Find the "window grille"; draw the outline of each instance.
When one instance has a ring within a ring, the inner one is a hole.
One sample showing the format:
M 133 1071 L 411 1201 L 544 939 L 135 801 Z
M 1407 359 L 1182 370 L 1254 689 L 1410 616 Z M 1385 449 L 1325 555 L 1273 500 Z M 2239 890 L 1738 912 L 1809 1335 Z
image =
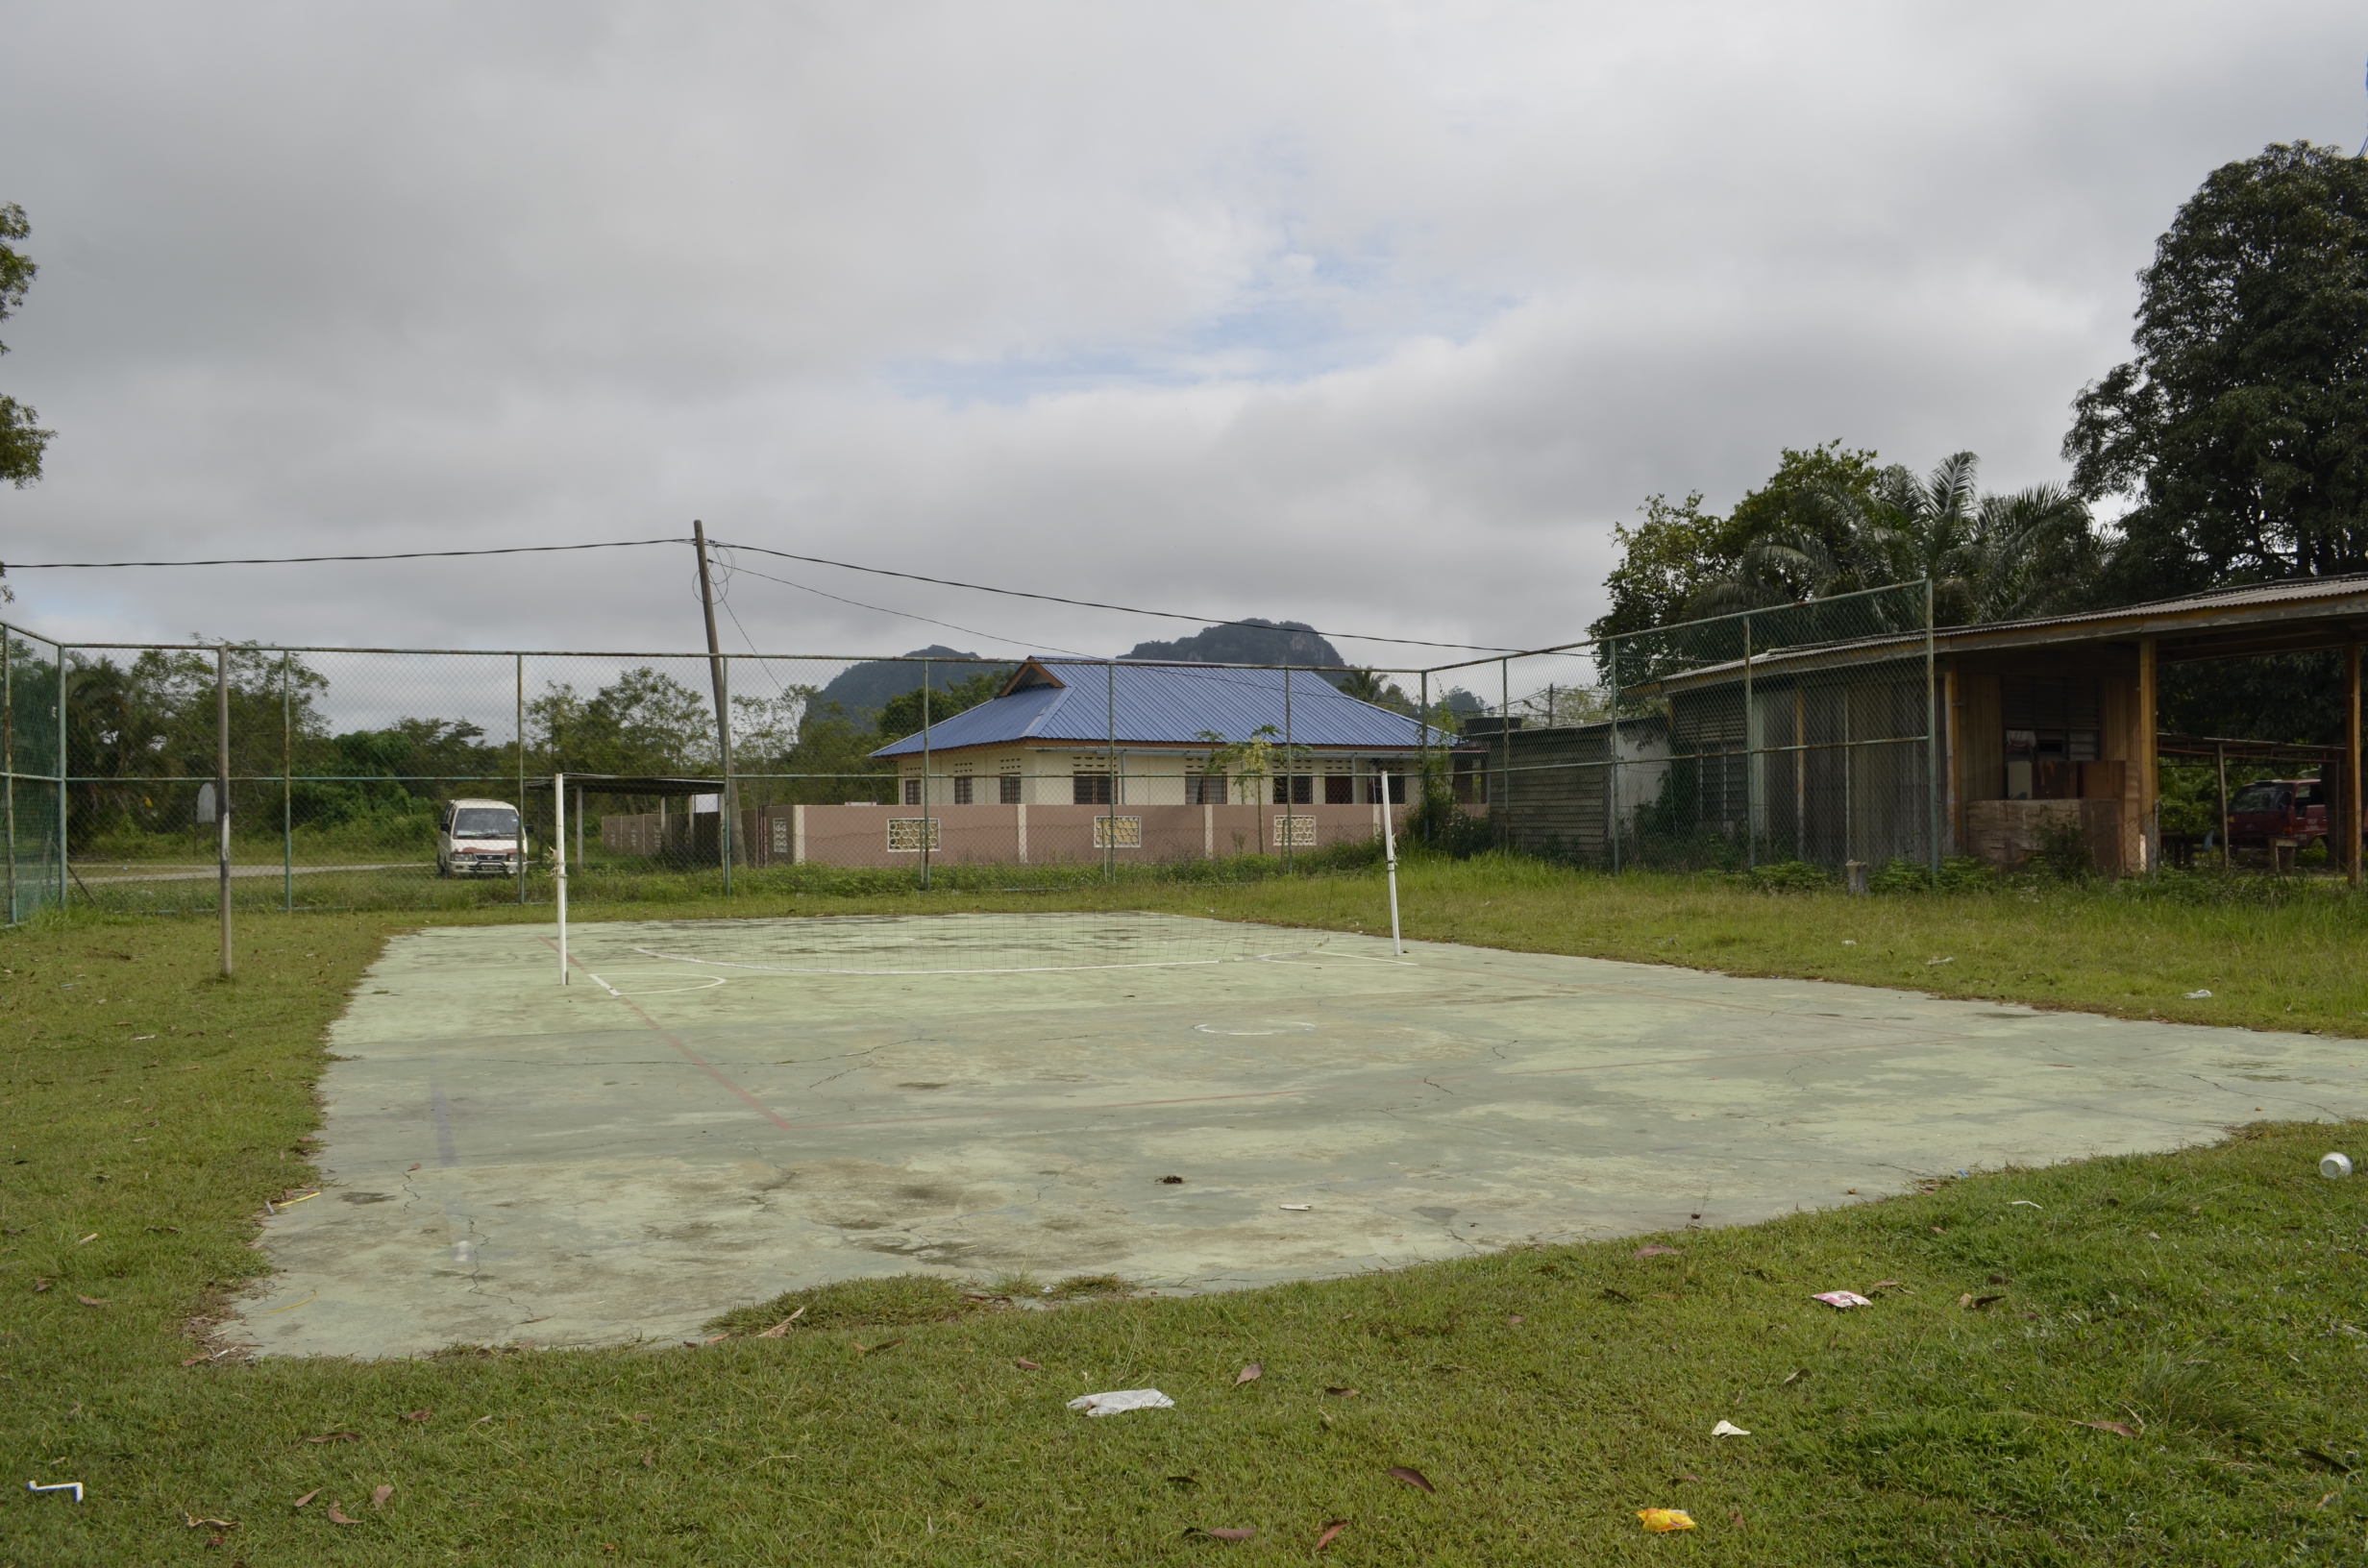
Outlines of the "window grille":
M 1139 817 L 1098 817 L 1094 821 L 1094 846 L 1098 849 L 1140 849 L 1143 845 L 1143 820 Z
M 1223 774 L 1193 773 L 1186 775 L 1187 804 L 1219 805 L 1227 803 L 1227 780 Z
M 1277 776 L 1273 779 L 1272 799 L 1274 804 L 1313 804 L 1313 776 L 1299 775 L 1291 777 Z
M 1022 803 L 1022 777 L 1008 774 L 1000 777 L 999 781 L 999 803 L 1009 805 L 1016 805 Z
M 923 782 L 918 778 L 908 778 L 903 781 L 903 803 L 909 805 L 918 805 L 922 803 L 921 790 Z
M 889 853 L 918 853 L 922 851 L 925 819 L 888 819 L 886 846 Z M 941 848 L 939 819 L 925 819 L 927 847 L 932 853 Z
M 1318 845 L 1316 818 L 1310 816 L 1298 816 L 1287 817 L 1278 815 L 1273 818 L 1273 844 L 1275 848 L 1314 848 Z
M 1112 804 L 1112 776 L 1107 773 L 1073 773 L 1073 804 Z
M 957 776 L 952 780 L 953 792 L 953 803 L 963 805 L 972 804 L 974 799 L 974 779 L 970 776 Z
M 1345 805 L 1354 803 L 1355 779 L 1348 776 L 1327 776 L 1324 780 L 1324 803 L 1331 805 Z

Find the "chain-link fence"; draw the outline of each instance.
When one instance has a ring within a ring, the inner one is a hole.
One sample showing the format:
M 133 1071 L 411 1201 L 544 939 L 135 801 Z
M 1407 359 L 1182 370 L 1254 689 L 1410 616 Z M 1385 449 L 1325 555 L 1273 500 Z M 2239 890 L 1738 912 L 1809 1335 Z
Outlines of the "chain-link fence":
M 1930 594 L 1917 582 L 1798 604 L 1754 609 L 1566 648 L 1435 669 L 1423 676 L 1460 744 L 1429 772 L 1432 793 L 1458 810 L 1425 815 L 1426 837 L 1461 849 L 1486 845 L 1600 868 L 1736 869 L 1799 863 L 1841 873 L 1857 861 L 1875 874 L 1903 863 L 1929 870 L 1939 865 L 1942 838 Z
M 1044 885 L 1134 875 L 1260 875 L 1374 859 L 1387 810 L 1411 840 L 1453 854 L 1498 848 L 1609 869 L 1937 863 L 1929 595 L 1918 583 L 1468 664 L 1401 670 L 1098 661 L 80 645 L 7 630 L 5 727 L 9 919 L 65 901 L 125 911 L 213 910 L 220 895 L 220 812 L 229 811 L 232 901 L 253 907 L 460 906 L 546 899 L 560 853 L 579 902 L 758 888 Z

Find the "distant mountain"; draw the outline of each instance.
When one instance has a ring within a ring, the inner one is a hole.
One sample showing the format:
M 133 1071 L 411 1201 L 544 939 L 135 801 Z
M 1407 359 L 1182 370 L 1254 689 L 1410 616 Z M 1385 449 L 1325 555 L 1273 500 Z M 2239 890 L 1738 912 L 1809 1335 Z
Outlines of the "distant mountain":
M 889 699 L 920 689 L 923 668 L 917 664 L 869 660 L 849 667 L 823 688 L 822 702 L 838 704 L 851 718 L 870 722 Z M 985 663 L 952 663 L 929 668 L 929 683 L 933 691 L 946 690 L 990 667 Z M 937 645 L 908 653 L 907 658 L 977 659 L 977 655 Z
M 1345 668 L 1346 662 L 1333 646 L 1305 623 L 1276 623 L 1251 617 L 1241 624 L 1207 626 L 1197 633 L 1172 641 L 1141 643 L 1122 656 L 1126 659 L 1245 664 L 1290 664 L 1305 667 Z

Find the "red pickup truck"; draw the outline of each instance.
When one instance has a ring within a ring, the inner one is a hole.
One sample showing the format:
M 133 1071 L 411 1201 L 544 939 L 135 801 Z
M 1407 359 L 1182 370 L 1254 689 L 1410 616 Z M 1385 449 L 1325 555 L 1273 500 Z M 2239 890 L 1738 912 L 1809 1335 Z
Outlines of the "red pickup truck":
M 2327 845 L 2329 791 L 2317 779 L 2279 779 L 2258 781 L 2240 788 L 2230 800 L 2229 839 L 2232 845 L 2265 845 L 2275 839 L 2298 840 L 2303 846 Z

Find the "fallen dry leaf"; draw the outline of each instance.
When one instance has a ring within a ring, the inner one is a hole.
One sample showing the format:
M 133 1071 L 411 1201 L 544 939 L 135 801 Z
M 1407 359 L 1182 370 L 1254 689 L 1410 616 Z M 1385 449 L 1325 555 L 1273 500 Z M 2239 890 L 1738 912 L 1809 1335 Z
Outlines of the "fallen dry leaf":
M 1315 1551 L 1321 1552 L 1344 1531 L 1348 1521 L 1344 1520 L 1335 1520 L 1326 1522 L 1315 1546 Z
M 343 1514 L 338 1505 L 333 1502 L 328 1510 L 328 1517 L 334 1523 L 342 1525 L 353 1525 L 361 1522 L 355 1519 L 350 1518 Z
M 645 1468 L 654 1468 L 654 1455 L 646 1452 L 641 1462 Z
M 293 1507 L 299 1509 L 303 1508 L 312 1502 L 319 1494 L 320 1488 L 316 1488 L 305 1494 L 294 1502 Z
M 76 1299 L 83 1305 L 93 1308 L 102 1307 L 108 1304 L 107 1300 L 100 1298 L 94 1298 L 78 1294 Z
M 393 1493 L 395 1488 L 390 1484 L 382 1484 L 375 1488 L 372 1497 L 372 1507 L 382 1508 Z
M 1518 1326 L 1526 1320 L 1519 1314 L 1513 1314 L 1508 1316 L 1508 1326 Z
M 1868 1287 L 1869 1292 L 1897 1288 L 1902 1288 L 1902 1282 L 1895 1280 L 1884 1280 Z
M 1428 1493 L 1436 1493 L 1437 1489 L 1418 1469 L 1409 1466 L 1391 1466 L 1385 1473 L 1403 1483 Z
M 1781 1381 L 1780 1386 L 1788 1384 L 1805 1375 L 1805 1369 L 1797 1369 Z
M 1020 1369 L 1033 1371 L 1043 1370 L 1041 1363 L 1025 1359 L 1018 1359 L 1015 1362 L 1015 1366 Z
M 432 1418 L 433 1412 L 430 1409 L 421 1409 L 403 1413 L 402 1419 L 416 1423 L 423 1423 Z
M 1634 1256 L 1640 1258 L 1680 1255 L 1682 1249 L 1654 1244 L 1638 1248 Z
M 184 1367 L 192 1366 L 210 1360 L 206 1354 L 185 1359 L 180 1364 Z
M 802 1306 L 780 1322 L 759 1333 L 756 1337 L 784 1337 L 790 1328 L 798 1318 L 803 1315 L 807 1309 Z
M 1221 1528 L 1206 1530 L 1205 1533 L 1215 1539 L 1232 1542 L 1244 1542 L 1254 1538 L 1258 1532 L 1255 1528 Z
M 211 1528 L 224 1531 L 239 1528 L 237 1522 L 219 1518 L 203 1518 L 191 1515 L 185 1511 L 185 1520 L 188 1528 Z
M 2116 1421 L 2084 1421 L 2076 1423 L 2084 1427 L 2107 1432 L 2126 1437 L 2134 1438 L 2139 1434 L 2127 1424 Z
M 1968 1295 L 1961 1299 L 1961 1306 L 1972 1310 L 1982 1310 L 2004 1298 L 2001 1292 L 1977 1296 Z
M 33 1287 L 35 1293 L 45 1292 L 52 1288 L 53 1282 L 45 1279 L 36 1279 Z
M 1353 1387 L 1344 1386 L 1328 1386 L 1325 1390 L 1326 1394 L 1334 1397 L 1352 1398 L 1359 1396 L 1359 1390 Z
M 308 1437 L 306 1441 L 316 1444 L 324 1444 L 340 1440 L 359 1440 L 358 1433 L 347 1432 L 339 1432 Z
M 1247 1383 L 1259 1380 L 1263 1375 L 1262 1363 L 1252 1362 L 1245 1365 L 1237 1375 L 1233 1384 L 1237 1387 Z

